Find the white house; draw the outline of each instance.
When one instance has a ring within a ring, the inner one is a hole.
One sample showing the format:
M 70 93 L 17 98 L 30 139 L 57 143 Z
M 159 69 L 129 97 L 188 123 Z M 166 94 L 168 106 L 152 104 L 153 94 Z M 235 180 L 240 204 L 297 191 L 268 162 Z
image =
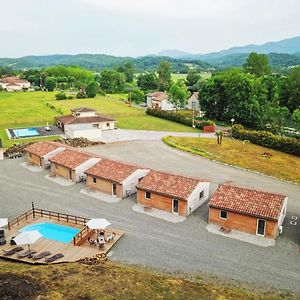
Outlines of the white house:
M 13 76 L 11 77 L 5 77 L 0 79 L 0 85 L 2 88 L 3 89 L 9 92 L 21 91 L 24 89 L 29 89 L 30 87 L 30 82 L 26 80 L 20 79 L 19 77 Z
M 155 93 L 148 94 L 147 97 L 147 107 L 154 109 L 169 110 L 174 110 L 175 108 L 175 106 L 168 100 L 168 96 L 166 92 L 153 92 Z
M 199 100 L 198 101 L 199 92 L 193 92 L 191 96 L 188 99 L 186 107 L 187 109 L 192 110 L 200 111 Z

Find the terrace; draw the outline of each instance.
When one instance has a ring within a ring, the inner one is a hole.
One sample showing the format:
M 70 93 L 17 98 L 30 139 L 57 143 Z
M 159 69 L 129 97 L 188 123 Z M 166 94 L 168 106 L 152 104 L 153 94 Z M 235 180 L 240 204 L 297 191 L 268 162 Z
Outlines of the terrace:
M 31 225 L 35 225 L 41 223 L 48 223 L 71 227 L 80 231 L 73 237 L 71 242 L 65 243 L 49 239 L 42 237 L 30 247 L 39 253 L 45 251 L 49 251 L 53 255 L 60 253 L 65 256 L 51 263 L 58 263 L 75 262 L 85 258 L 93 257 L 97 254 L 107 254 L 110 250 L 124 234 L 124 232 L 120 230 L 110 228 L 106 228 L 105 232 L 107 235 L 115 233 L 114 239 L 106 243 L 105 244 L 103 249 L 99 249 L 96 245 L 90 245 L 88 238 L 96 239 L 96 231 L 88 228 L 85 224 L 89 219 L 82 217 L 36 208 L 33 205 L 33 208 L 14 219 L 8 222 L 8 229 L 5 233 L 7 243 L 0 247 L 1 250 L 9 250 L 16 246 L 10 245 L 11 239 L 18 235 L 20 230 L 26 226 Z M 20 258 L 15 254 L 9 256 L 5 256 L 3 251 L 0 252 L 0 257 L 32 264 L 44 264 L 46 263 L 44 259 L 35 261 L 29 258 Z M 28 248 L 23 246 L 25 251 Z

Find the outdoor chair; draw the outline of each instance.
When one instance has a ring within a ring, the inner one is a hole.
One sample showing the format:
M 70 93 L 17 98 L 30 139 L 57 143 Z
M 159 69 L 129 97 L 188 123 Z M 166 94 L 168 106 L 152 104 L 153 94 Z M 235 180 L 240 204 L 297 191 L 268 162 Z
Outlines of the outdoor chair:
M 32 256 L 33 261 L 34 260 L 38 260 L 46 257 L 52 254 L 50 253 L 52 252 L 46 251 L 39 253 Z
M 3 250 L 5 256 L 9 256 L 21 251 L 25 249 L 22 247 L 15 247 L 15 248 L 8 250 Z
M 59 253 L 57 254 L 56 254 L 50 257 L 45 259 L 45 262 L 50 263 L 55 261 L 63 257 L 64 257 L 64 255 L 60 253 Z
M 32 254 L 34 254 L 38 252 L 35 250 L 27 250 L 21 253 L 17 253 L 17 257 L 20 258 L 24 258 L 28 257 Z
M 4 230 L 0 230 L 0 245 L 5 245 L 6 243 L 5 234 Z

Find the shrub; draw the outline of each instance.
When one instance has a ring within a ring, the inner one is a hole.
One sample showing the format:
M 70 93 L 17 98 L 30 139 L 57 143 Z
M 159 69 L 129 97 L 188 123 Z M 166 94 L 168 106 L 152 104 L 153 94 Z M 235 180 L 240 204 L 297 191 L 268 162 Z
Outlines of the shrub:
M 74 96 L 73 95 L 69 95 L 68 94 L 67 99 L 74 99 Z
M 300 156 L 300 140 L 290 137 L 283 137 L 278 135 L 274 135 L 273 133 L 265 131 L 261 131 L 247 130 L 241 125 L 238 124 L 233 126 L 232 131 L 232 137 L 242 140 L 248 140 L 253 143 L 258 145 L 277 150 L 287 153 L 295 155 Z
M 58 100 L 63 100 L 67 99 L 67 97 L 65 93 L 63 92 L 59 92 L 61 93 L 57 93 L 55 96 L 57 101 Z
M 191 127 L 193 122 L 191 117 L 183 114 L 180 114 L 180 112 L 164 111 L 165 110 L 149 109 L 149 107 L 146 111 L 147 114 L 157 117 L 180 123 Z M 201 129 L 208 125 L 212 125 L 216 124 L 214 122 L 209 120 L 205 121 L 200 121 L 195 119 L 194 122 L 196 128 Z
M 76 98 L 78 99 L 82 99 L 87 98 L 87 96 L 85 92 L 86 91 L 81 90 L 77 93 Z

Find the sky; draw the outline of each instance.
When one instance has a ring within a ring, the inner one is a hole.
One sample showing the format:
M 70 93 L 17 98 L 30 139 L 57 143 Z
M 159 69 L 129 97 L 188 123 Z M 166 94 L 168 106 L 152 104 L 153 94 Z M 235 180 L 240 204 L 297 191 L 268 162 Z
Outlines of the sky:
M 241 46 L 249 44 L 260 44 L 270 41 L 275 41 L 300 35 L 300 0 L 294 0 L 123 0 L 12 0 L 6 1 L 0 0 L 0 57 L 17 57 L 29 55 L 67 54 L 90 53 L 102 53 L 120 56 L 138 56 L 157 53 L 167 49 L 177 49 L 193 53 L 201 54 L 217 51 L 235 46 Z

